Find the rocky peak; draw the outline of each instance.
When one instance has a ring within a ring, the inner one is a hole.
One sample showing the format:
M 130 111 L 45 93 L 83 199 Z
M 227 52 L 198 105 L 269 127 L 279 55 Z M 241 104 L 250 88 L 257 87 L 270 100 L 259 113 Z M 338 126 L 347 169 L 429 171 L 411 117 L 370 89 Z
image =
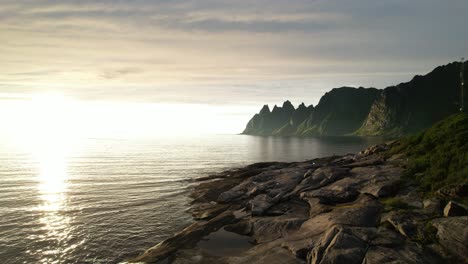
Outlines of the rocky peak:
M 268 105 L 266 105 L 268 104 L 264 105 L 260 111 L 261 116 L 262 115 L 271 113 L 270 112 L 270 110 Z
M 272 110 L 272 113 L 275 113 L 279 111 L 280 109 L 280 107 L 279 107 L 275 104 Z
M 295 109 L 291 102 L 288 100 L 284 102 L 282 107 L 284 111 L 285 110 L 290 111 L 294 111 Z

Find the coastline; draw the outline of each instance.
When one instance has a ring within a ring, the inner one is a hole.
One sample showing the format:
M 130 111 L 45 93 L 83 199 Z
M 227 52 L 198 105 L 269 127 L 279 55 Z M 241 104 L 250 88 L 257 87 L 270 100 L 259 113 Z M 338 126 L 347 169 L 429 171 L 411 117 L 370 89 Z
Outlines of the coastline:
M 465 232 L 468 219 L 465 213 L 445 213 L 458 204 L 451 201 L 445 206 L 445 201 L 434 197 L 425 199 L 419 195 L 415 187 L 402 181 L 405 162 L 404 156 L 400 154 L 389 156 L 385 153 L 396 141 L 375 145 L 357 154 L 319 158 L 302 162 L 271 162 L 257 163 L 198 179 L 199 183 L 190 194 L 192 200 L 190 210 L 195 222 L 180 232 L 156 245 L 128 262 L 161 263 L 356 263 L 446 263 L 453 260 L 464 261 L 468 258 L 464 238 L 458 237 Z

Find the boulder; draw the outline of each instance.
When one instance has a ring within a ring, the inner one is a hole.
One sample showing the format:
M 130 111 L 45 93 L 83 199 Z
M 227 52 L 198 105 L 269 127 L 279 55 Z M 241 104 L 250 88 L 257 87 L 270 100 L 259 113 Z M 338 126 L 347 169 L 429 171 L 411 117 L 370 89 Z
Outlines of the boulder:
M 453 201 L 449 201 L 451 202 L 448 202 L 444 209 L 444 215 L 445 217 L 456 216 L 462 216 L 467 215 L 467 209 L 462 205 Z

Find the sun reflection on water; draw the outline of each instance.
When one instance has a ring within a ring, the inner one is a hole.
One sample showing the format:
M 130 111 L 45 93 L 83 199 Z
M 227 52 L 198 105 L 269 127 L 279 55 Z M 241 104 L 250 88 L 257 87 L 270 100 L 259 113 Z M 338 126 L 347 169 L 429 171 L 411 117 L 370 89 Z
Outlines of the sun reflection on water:
M 41 263 L 60 263 L 66 251 L 71 247 L 69 239 L 71 235 L 72 226 L 71 219 L 69 215 L 68 194 L 69 183 L 68 160 L 74 148 L 72 133 L 67 125 L 70 122 L 65 110 L 67 106 L 66 100 L 60 97 L 42 97 L 32 101 L 32 107 L 35 118 L 30 122 L 27 130 L 18 135 L 18 143 L 32 155 L 33 162 L 37 165 L 36 179 L 38 204 L 31 208 L 37 217 L 37 229 L 28 237 L 31 239 L 42 244 L 42 248 L 32 249 L 28 252 Z

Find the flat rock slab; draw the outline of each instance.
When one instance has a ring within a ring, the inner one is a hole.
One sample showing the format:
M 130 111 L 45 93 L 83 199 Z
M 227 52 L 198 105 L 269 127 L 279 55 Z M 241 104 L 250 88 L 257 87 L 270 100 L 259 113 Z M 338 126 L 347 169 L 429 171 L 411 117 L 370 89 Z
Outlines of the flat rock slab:
M 437 229 L 437 235 L 439 242 L 446 250 L 450 252 L 456 256 L 461 260 L 468 261 L 468 216 L 460 216 L 456 217 L 441 218 L 433 220 L 433 224 Z

